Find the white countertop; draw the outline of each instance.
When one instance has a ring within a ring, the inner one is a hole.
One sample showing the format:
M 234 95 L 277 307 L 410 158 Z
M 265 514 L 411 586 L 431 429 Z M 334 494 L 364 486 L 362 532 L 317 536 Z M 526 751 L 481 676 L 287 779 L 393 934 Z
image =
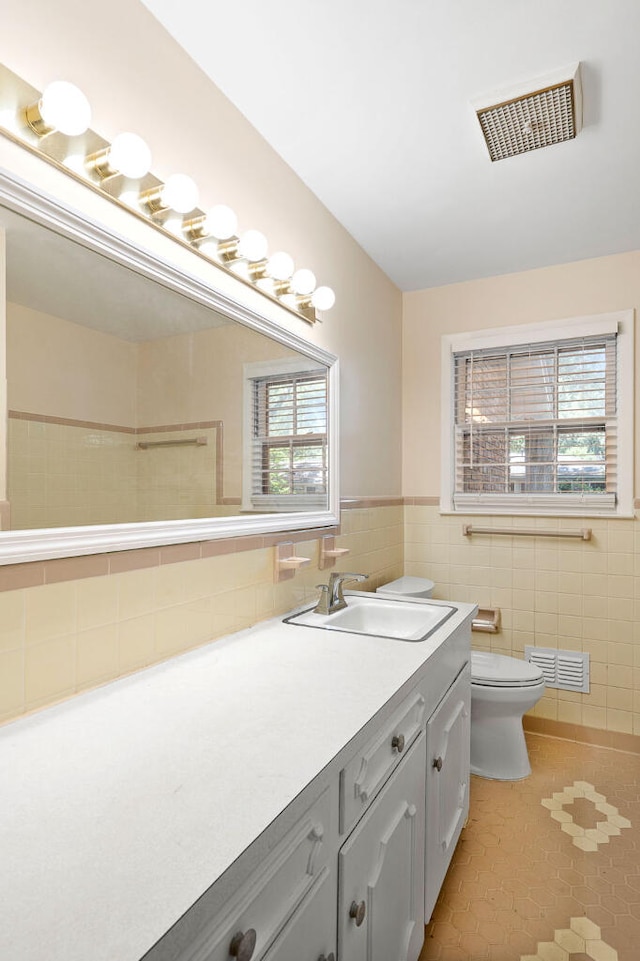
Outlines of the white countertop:
M 137 961 L 321 771 L 439 647 L 442 642 L 475 608 L 457 603 L 458 612 L 426 641 L 414 643 L 284 625 L 278 618 L 0 728 L 0 958 L 25 961 Z

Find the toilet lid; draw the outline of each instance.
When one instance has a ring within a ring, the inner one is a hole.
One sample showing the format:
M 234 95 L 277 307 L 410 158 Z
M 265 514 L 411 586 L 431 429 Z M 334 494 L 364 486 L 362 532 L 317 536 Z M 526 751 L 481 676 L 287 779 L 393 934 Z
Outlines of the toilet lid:
M 484 652 L 471 652 L 471 663 L 472 683 L 490 686 L 532 686 L 538 684 L 543 678 L 543 672 L 541 668 L 529 662 L 513 657 Z

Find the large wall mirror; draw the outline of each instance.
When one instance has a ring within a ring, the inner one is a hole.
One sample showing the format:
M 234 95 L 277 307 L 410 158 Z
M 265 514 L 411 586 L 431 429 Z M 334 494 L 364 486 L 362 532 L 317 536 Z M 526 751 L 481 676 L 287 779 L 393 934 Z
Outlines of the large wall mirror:
M 337 463 L 337 366 L 332 356 L 211 289 L 198 278 L 179 271 L 90 223 L 6 175 L 0 176 L 0 218 L 6 276 L 6 489 L 0 549 L 0 563 L 234 535 L 328 526 L 338 521 Z

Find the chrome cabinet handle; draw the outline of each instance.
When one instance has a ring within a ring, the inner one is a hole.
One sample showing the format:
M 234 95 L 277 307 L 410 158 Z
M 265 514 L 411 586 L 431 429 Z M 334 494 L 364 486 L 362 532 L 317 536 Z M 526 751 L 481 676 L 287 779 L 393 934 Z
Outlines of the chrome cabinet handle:
M 432 766 L 439 772 L 441 771 L 443 765 L 443 761 L 441 756 L 439 756 L 433 760 Z
M 364 900 L 358 903 L 353 901 L 349 910 L 349 917 L 355 921 L 357 927 L 361 926 L 366 916 L 366 904 Z
M 232 938 L 229 948 L 229 954 L 240 961 L 248 961 L 252 958 L 256 943 L 256 931 L 253 929 L 249 929 L 245 932 L 239 931 Z
M 394 735 L 391 743 L 392 749 L 397 750 L 399 754 L 404 750 L 405 744 L 405 740 L 404 735 L 400 734 L 401 735 Z

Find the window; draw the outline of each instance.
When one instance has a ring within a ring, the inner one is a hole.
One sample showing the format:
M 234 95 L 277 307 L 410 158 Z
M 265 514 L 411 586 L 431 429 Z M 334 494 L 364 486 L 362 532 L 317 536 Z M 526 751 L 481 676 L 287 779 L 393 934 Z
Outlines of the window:
M 444 338 L 451 418 L 447 426 L 449 446 L 448 496 L 443 496 L 443 508 L 469 512 L 542 513 L 631 513 L 632 436 L 629 432 L 633 359 L 630 368 L 625 353 L 632 357 L 632 315 L 624 314 L 480 333 Z
M 245 508 L 279 511 L 326 509 L 328 488 L 327 418 L 328 414 L 326 369 L 300 370 L 298 361 L 295 369 L 286 363 L 259 365 L 260 375 L 248 377 L 249 402 L 247 432 L 249 436 L 249 470 L 245 472 Z

